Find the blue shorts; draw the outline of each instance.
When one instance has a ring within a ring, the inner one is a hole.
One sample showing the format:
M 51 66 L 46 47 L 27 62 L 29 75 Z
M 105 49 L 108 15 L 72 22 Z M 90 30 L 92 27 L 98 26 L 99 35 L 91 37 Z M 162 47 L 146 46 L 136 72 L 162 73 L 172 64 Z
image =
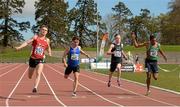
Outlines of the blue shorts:
M 146 72 L 158 73 L 158 68 L 157 61 L 155 60 L 150 60 L 146 59 L 145 62 L 145 66 Z

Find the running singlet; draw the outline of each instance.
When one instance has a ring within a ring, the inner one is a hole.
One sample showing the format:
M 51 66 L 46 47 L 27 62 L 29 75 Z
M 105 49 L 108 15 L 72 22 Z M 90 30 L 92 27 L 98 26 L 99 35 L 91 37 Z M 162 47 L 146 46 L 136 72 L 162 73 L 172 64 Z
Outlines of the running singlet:
M 69 53 L 68 56 L 68 65 L 72 67 L 74 67 L 78 65 L 79 65 L 80 49 L 79 47 L 75 48 L 70 47 Z
M 115 53 L 113 54 L 112 54 L 111 58 L 111 62 L 121 62 L 122 56 L 122 44 L 116 45 L 118 44 L 112 43 L 114 44 L 114 48 L 110 51 Z
M 158 59 L 158 52 L 160 48 L 160 44 L 158 42 L 157 47 L 154 47 L 150 44 L 148 51 L 148 59 L 157 61 Z
M 32 55 L 31 56 L 37 59 L 43 59 L 44 55 L 44 52 L 48 46 L 48 44 L 46 40 L 47 39 L 41 39 L 38 37 L 36 38 L 35 38 L 32 44 L 32 49 L 33 47 L 32 51 Z

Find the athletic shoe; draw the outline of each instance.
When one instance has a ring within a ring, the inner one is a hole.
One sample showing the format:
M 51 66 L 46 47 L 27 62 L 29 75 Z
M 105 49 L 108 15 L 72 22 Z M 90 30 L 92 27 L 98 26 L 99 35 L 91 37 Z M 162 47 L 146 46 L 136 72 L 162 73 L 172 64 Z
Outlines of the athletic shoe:
M 117 81 L 118 86 L 122 85 L 120 84 L 120 80 L 117 80 Z
M 112 86 L 111 85 L 111 81 L 108 82 L 108 87 Z
M 37 89 L 35 88 L 33 88 L 32 92 L 35 93 L 37 93 Z
M 149 90 L 148 90 L 145 95 L 146 96 L 150 95 L 151 91 Z
M 74 93 L 73 91 L 72 96 L 76 97 L 74 96 L 77 96 L 75 91 Z

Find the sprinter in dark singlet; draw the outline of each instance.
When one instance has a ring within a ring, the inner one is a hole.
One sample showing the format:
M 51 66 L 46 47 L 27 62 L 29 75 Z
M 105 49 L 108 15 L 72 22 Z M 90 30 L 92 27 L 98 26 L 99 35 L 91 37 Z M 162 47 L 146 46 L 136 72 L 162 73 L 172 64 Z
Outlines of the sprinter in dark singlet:
M 115 39 L 114 43 L 111 44 L 109 49 L 107 53 L 107 55 L 111 55 L 111 62 L 109 75 L 108 86 L 109 88 L 111 85 L 111 79 L 114 71 L 117 70 L 117 75 L 118 73 L 117 77 L 117 82 L 119 87 L 121 83 L 120 84 L 121 69 L 122 63 L 122 59 L 124 56 L 126 60 L 127 58 L 127 57 L 124 52 L 123 49 L 123 44 L 121 42 L 121 36 L 118 34 L 117 33 L 114 37 Z

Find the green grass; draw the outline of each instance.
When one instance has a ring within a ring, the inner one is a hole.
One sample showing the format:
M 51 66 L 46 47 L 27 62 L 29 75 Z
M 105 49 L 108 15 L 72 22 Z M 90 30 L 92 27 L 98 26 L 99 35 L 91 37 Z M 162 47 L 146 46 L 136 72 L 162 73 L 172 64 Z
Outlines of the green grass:
M 166 52 L 180 52 L 180 45 L 161 45 L 161 49 Z M 146 51 L 146 48 L 144 47 L 140 48 L 136 48 L 133 46 L 124 46 L 124 51 L 130 51 L 135 52 L 142 51 Z M 96 51 L 96 48 L 91 48 L 85 47 L 87 48 L 82 48 L 83 50 L 88 51 Z M 105 51 L 107 51 L 109 47 L 107 47 L 109 46 L 105 47 Z
M 2 50 L 2 47 L 0 50 L 0 62 L 27 62 L 25 61 L 29 58 L 30 54 L 30 49 L 31 49 L 30 47 L 26 47 L 19 51 L 15 51 L 15 49 L 10 48 L 6 48 Z M 178 45 L 162 45 L 162 50 L 164 50 L 166 52 L 180 52 L 180 46 Z M 124 51 L 131 51 L 132 53 L 134 52 L 138 53 L 136 52 L 145 52 L 145 48 L 136 48 L 133 46 L 124 46 Z M 93 48 L 87 47 L 82 49 L 85 51 L 92 51 L 96 52 L 96 48 Z M 54 62 L 60 60 L 58 59 L 53 57 L 51 58 L 47 58 L 48 60 L 50 59 L 51 61 L 49 62 Z M 64 51 L 64 48 L 60 48 L 56 49 L 52 49 L 52 50 L 59 51 Z M 105 52 L 107 51 L 109 47 L 105 47 Z M 54 59 L 55 61 L 52 60 Z
M 165 52 L 180 52 L 180 45 L 161 45 L 161 49 Z M 144 47 L 140 48 L 136 48 L 133 46 L 125 46 L 124 49 L 126 51 L 130 51 L 134 52 L 135 50 L 135 52 L 142 51 L 146 51 L 146 48 Z
M 176 64 L 171 64 L 167 65 L 167 64 L 165 65 L 160 65 L 160 67 L 164 68 L 162 69 L 166 69 L 172 72 L 165 72 L 161 70 L 159 70 L 159 76 L 157 81 L 153 80 L 153 77 L 152 79 L 152 83 L 151 85 L 167 89 L 173 90 L 177 92 L 180 92 L 180 79 L 179 75 L 180 71 L 180 66 Z M 130 72 L 123 72 L 122 74 L 122 78 L 134 81 L 145 84 L 146 78 L 146 73 L 144 72 L 140 73 Z M 106 74 L 108 74 L 109 71 L 107 70 L 98 70 L 94 72 L 96 72 Z M 82 66 L 82 67 L 86 67 L 87 69 L 87 66 L 83 65 Z M 116 76 L 116 73 L 114 73 L 114 76 Z
M 25 48 L 19 51 L 15 51 L 14 49 L 10 49 L 10 48 L 3 50 L 0 54 L 0 62 L 4 62 L 19 63 L 24 63 L 28 61 L 30 56 L 30 47 L 26 47 L 28 48 Z M 52 57 L 46 56 L 46 62 L 54 63 L 57 62 L 61 61 L 60 58 L 54 57 Z

